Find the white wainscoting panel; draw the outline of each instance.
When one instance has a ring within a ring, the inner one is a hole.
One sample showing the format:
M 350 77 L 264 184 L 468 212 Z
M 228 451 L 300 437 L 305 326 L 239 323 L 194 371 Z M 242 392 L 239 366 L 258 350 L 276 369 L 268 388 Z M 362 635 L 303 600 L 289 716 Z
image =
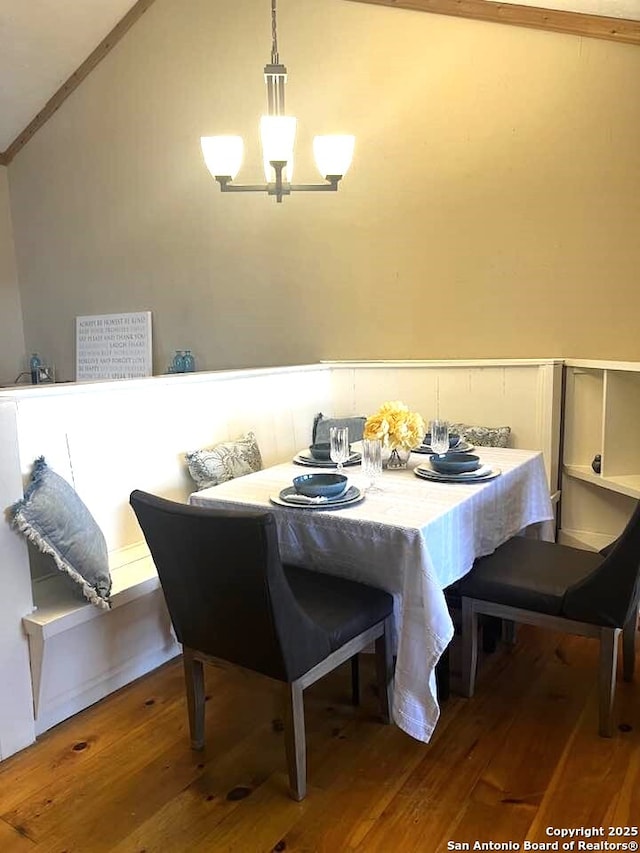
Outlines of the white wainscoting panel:
M 401 400 L 422 415 L 426 423 L 437 415 L 451 421 L 496 427 L 511 426 L 510 447 L 543 450 L 551 490 L 555 492 L 558 486 L 559 424 L 562 362 L 554 359 L 547 360 L 415 362 L 374 362 L 332 363 L 334 414 L 371 414 L 386 400 Z
M 34 716 L 27 640 L 22 628 L 22 617 L 31 612 L 32 606 L 31 582 L 27 549 L 24 539 L 8 526 L 4 518 L 0 518 L 0 761 L 34 741 Z M 4 510 L 22 496 L 22 482 L 19 469 L 16 418 L 16 407 L 14 403 L 0 401 L 0 510 Z

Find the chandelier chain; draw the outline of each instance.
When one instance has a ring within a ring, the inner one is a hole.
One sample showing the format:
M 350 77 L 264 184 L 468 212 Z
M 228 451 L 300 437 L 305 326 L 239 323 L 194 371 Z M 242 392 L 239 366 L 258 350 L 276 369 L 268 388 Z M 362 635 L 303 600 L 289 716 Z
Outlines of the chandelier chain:
M 271 0 L 271 13 L 272 35 L 272 45 L 271 62 L 275 65 L 279 64 L 277 33 L 277 8 L 276 10 L 277 0 Z

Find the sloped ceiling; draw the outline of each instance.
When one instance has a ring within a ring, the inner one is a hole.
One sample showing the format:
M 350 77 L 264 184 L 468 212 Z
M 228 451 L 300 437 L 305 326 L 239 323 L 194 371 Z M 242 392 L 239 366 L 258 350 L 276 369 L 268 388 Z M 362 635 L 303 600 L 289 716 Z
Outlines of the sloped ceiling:
M 73 72 L 81 65 L 104 38 L 135 4 L 135 0 L 0 0 L 0 152 L 5 151 Z
M 11 158 L 101 58 L 154 0 L 0 0 L 0 164 L 9 162 Z M 530 26 L 640 44 L 640 0 L 512 0 L 511 4 L 496 0 L 355 0 L 360 2 Z M 77 78 L 61 90 L 72 74 Z M 528 7 L 535 7 L 532 14 L 525 11 Z M 266 5 L 269 0 L 254 0 Z M 48 104 L 53 95 L 56 103 Z M 234 0 L 217 0 L 230 3 Z

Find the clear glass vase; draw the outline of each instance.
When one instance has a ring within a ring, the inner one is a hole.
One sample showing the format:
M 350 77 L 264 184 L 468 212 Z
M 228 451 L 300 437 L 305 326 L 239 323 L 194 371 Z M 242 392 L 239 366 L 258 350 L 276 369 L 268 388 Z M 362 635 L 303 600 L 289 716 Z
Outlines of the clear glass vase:
M 410 456 L 411 451 L 401 447 L 394 447 L 390 448 L 386 448 L 383 452 L 384 456 L 383 461 L 383 466 L 389 470 L 399 470 L 406 469 Z

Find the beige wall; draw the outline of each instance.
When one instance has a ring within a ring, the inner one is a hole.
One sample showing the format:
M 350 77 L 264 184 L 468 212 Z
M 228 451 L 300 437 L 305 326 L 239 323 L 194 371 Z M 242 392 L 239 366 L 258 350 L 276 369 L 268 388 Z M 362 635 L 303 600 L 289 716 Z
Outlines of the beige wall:
M 0 165 L 0 385 L 13 383 L 20 371 L 26 369 L 25 349 L 15 256 L 13 232 L 10 208 L 9 192 L 6 167 Z
M 583 356 L 640 360 L 638 317 L 640 313 L 640 100 L 634 95 L 640 75 L 640 48 L 608 42 L 333 0 L 280 0 L 280 55 L 289 68 L 288 107 L 299 119 L 296 180 L 316 180 L 309 146 L 314 133 L 349 130 L 358 136 L 355 162 L 338 194 L 292 196 L 279 205 L 263 195 L 221 195 L 201 162 L 199 135 L 239 131 L 249 152 L 238 180 L 260 181 L 257 121 L 264 108 L 262 69 L 270 50 L 269 4 L 264 0 L 159 0 L 9 166 L 17 254 L 27 345 L 51 354 L 64 377 L 73 377 L 75 315 L 151 309 L 154 323 L 154 368 L 161 373 L 175 348 L 192 347 L 201 369 L 314 361 L 323 358 Z

